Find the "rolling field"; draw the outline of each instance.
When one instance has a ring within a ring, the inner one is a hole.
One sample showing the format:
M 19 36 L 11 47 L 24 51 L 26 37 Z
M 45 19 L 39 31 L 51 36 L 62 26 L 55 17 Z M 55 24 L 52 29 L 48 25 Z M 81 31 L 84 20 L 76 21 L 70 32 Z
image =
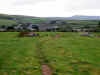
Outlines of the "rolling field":
M 80 33 L 72 33 L 64 32 L 66 33 L 60 32 L 40 32 L 40 37 L 25 37 L 21 38 L 17 37 L 18 33 L 16 32 L 1 32 L 0 35 L 0 75 L 42 75 L 42 73 L 41 68 L 43 64 L 46 64 L 52 69 L 53 75 L 100 75 L 100 38 L 92 37 L 83 37 L 78 34 Z M 57 35 L 59 36 L 56 36 Z
M 12 20 L 2 19 L 0 19 L 0 26 L 3 25 L 11 25 L 16 24 L 16 21 Z

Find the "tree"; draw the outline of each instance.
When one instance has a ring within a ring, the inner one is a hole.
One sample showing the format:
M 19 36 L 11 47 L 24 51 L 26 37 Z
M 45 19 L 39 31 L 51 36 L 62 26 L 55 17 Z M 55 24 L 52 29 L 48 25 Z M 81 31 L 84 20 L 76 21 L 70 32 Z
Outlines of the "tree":
M 69 25 L 63 25 L 61 26 L 60 27 L 60 31 L 63 32 L 72 32 L 72 27 Z
M 96 32 L 100 32 L 100 22 L 99 20 L 98 25 L 95 29 Z
M 98 26 L 100 29 L 100 22 L 99 20 Z
M 89 25 L 85 25 L 84 28 L 88 29 L 91 28 Z

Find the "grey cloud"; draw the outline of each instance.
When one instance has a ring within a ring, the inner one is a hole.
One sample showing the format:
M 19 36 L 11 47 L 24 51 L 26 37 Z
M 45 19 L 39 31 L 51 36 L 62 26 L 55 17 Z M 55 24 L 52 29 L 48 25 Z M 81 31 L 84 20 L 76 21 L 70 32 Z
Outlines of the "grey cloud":
M 71 1 L 67 3 L 67 0 L 65 6 L 65 10 L 66 10 L 69 11 L 67 10 L 72 11 L 82 10 L 93 9 L 100 9 L 100 0 L 69 0 Z

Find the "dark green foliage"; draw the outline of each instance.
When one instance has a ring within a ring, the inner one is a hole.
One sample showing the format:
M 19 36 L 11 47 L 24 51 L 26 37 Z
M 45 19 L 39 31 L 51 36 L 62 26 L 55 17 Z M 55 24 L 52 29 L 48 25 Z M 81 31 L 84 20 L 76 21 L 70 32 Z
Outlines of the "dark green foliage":
M 100 22 L 99 20 L 98 26 L 100 29 Z
M 14 17 L 6 14 L 0 14 L 0 19 L 5 19 L 10 20 L 14 20 Z
M 72 27 L 70 26 L 66 26 L 68 25 L 62 27 L 62 25 L 59 30 L 59 31 L 64 32 L 72 32 Z
M 84 28 L 88 29 L 91 28 L 89 25 L 85 25 Z

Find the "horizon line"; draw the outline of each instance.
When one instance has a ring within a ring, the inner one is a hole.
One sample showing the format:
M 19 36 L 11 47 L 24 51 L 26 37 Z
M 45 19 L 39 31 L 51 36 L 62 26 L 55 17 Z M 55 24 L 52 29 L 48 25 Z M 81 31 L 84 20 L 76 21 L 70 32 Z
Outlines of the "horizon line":
M 66 16 L 38 16 L 32 15 L 28 15 L 16 14 L 10 14 L 4 13 L 0 13 L 0 14 L 4 15 L 8 15 L 15 16 L 13 15 L 20 16 L 24 16 L 37 17 L 41 17 L 39 18 L 44 17 L 48 17 L 46 18 L 51 17 L 56 17 L 54 18 L 59 17 L 60 18 L 61 17 L 65 17 L 65 18 L 69 17 L 78 16 L 96 16 L 98 15 L 78 15 Z M 98 17 L 99 16 L 100 16 L 99 14 Z

